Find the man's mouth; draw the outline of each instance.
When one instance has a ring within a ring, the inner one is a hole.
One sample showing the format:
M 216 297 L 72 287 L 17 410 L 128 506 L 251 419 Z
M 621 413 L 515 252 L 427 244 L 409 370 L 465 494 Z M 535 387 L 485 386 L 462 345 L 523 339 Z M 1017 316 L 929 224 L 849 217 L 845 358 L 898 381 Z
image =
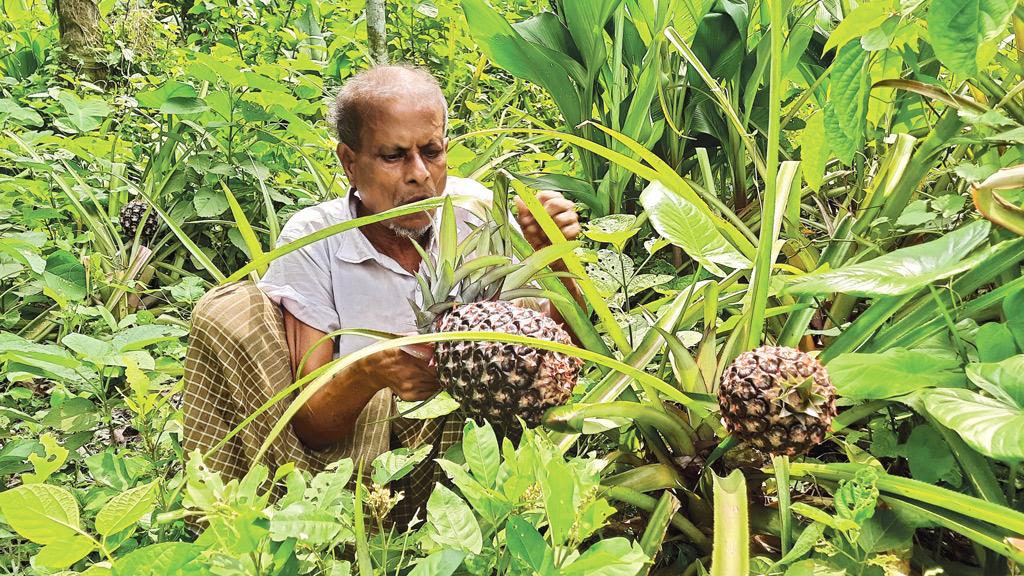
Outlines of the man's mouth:
M 402 206 L 414 203 L 420 201 L 432 198 L 434 197 L 434 195 L 428 194 L 420 194 L 407 199 L 401 202 L 399 205 Z

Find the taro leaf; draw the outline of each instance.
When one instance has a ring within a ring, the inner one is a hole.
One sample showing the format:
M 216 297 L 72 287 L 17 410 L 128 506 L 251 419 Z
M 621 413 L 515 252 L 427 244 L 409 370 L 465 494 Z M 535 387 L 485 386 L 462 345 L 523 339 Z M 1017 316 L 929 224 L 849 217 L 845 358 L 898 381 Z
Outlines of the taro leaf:
M 269 528 L 271 539 L 275 541 L 282 541 L 294 537 L 304 544 L 314 546 L 329 545 L 335 542 L 344 529 L 349 537 L 347 527 L 340 523 L 336 515 L 316 508 L 312 503 L 303 501 L 291 503 L 285 508 L 274 513 L 270 520 Z
M 519 559 L 529 567 L 531 572 L 541 574 L 548 573 L 544 566 L 553 567 L 553 554 L 543 537 L 534 526 L 519 516 L 513 516 L 506 522 L 506 533 L 507 549 L 512 556 Z
M 863 523 L 856 544 L 867 553 L 881 553 L 889 551 L 902 551 L 909 550 L 913 542 L 914 527 L 908 524 L 895 512 L 891 509 L 878 509 L 874 516 Z
M 159 108 L 166 102 L 173 99 L 195 98 L 199 95 L 194 88 L 190 85 L 173 80 L 169 80 L 158 88 L 138 93 L 136 99 L 140 105 L 149 108 Z
M 1024 411 L 1010 404 L 963 389 L 939 389 L 922 392 L 927 410 L 939 423 L 957 432 L 967 444 L 985 456 L 1006 462 L 1019 462 L 1024 460 Z
M 74 133 L 88 132 L 99 127 L 112 110 L 102 99 L 97 98 L 81 99 L 72 92 L 62 91 L 57 99 L 63 107 L 67 115 L 55 121 L 55 125 L 65 132 Z
M 384 453 L 375 458 L 372 463 L 373 471 L 371 475 L 371 479 L 375 484 L 384 485 L 403 477 L 413 470 L 414 466 L 422 462 L 430 453 L 433 447 L 429 444 L 424 444 L 413 450 L 406 448 L 401 448 Z
M 458 569 L 466 555 L 464 551 L 458 550 L 446 549 L 434 553 L 418 561 L 416 565 L 408 576 L 450 576 Z
M 994 54 L 994 49 L 986 49 L 983 45 L 1003 34 L 1016 4 L 1015 0 L 933 0 L 927 14 L 927 26 L 931 43 L 937 57 L 952 72 L 966 76 L 975 76 Z
M 483 541 L 480 527 L 470 507 L 453 492 L 442 484 L 437 484 L 427 502 L 427 524 L 436 530 L 436 534 L 431 535 L 438 544 L 477 554 L 481 553 Z
M 615 214 L 594 219 L 587 223 L 586 228 L 583 233 L 587 237 L 596 242 L 613 244 L 620 252 L 626 241 L 637 233 L 640 229 L 636 225 L 637 216 L 624 214 Z
M 975 336 L 975 341 L 979 361 L 983 363 L 998 362 L 1013 356 L 1017 350 L 1012 332 L 1006 323 L 988 322 L 980 326 Z
M 447 391 L 442 391 L 426 401 L 406 401 L 396 400 L 397 412 L 407 419 L 422 420 L 436 418 L 450 414 L 459 408 L 459 402 L 454 400 Z
M 727 275 L 720 266 L 738 269 L 750 268 L 751 263 L 729 243 L 716 227 L 714 222 L 696 206 L 679 195 L 672 192 L 659 182 L 652 182 L 642 193 L 640 199 L 643 206 L 658 233 L 680 248 L 710 272 L 720 277 Z
M 210 108 L 201 98 L 189 97 L 175 97 L 167 100 L 159 107 L 159 111 L 164 114 L 184 115 L 202 113 Z
M 166 542 L 151 545 L 133 551 L 115 561 L 113 568 L 113 576 L 188 576 L 204 572 L 195 563 L 206 548 L 197 544 L 181 542 Z
M 220 215 L 229 208 L 229 203 L 226 196 L 222 190 L 211 188 L 201 188 L 193 198 L 193 204 L 196 210 L 196 214 L 201 218 L 212 218 Z
M 65 542 L 76 535 L 79 528 L 79 515 L 78 504 L 72 493 L 64 488 L 46 484 L 26 484 L 0 493 L 0 508 L 5 520 L 20 536 L 39 544 L 48 544 Z
M 970 253 L 987 239 L 991 224 L 984 220 L 980 220 L 926 243 L 899 249 L 869 261 L 840 268 L 832 271 L 811 273 L 790 278 L 783 292 L 796 295 L 816 295 L 837 292 L 866 297 L 875 297 L 910 293 L 932 283 L 970 269 L 988 255 L 984 252 L 968 257 Z
M 973 383 L 986 392 L 1005 403 L 1015 406 L 1019 409 L 1024 410 L 1024 354 L 1020 354 L 996 363 L 980 363 L 968 364 L 966 372 L 967 376 Z
M 46 261 L 46 267 L 43 276 L 44 285 L 58 296 L 66 300 L 79 301 L 86 297 L 86 270 L 78 258 L 65 250 L 57 250 L 50 254 Z
M 939 480 L 946 479 L 955 484 L 959 479 L 957 464 L 949 447 L 938 432 L 932 426 L 922 424 L 914 427 L 903 449 L 903 453 L 908 461 L 912 477 L 917 480 L 931 484 L 936 484 Z
M 135 524 L 143 517 L 151 513 L 156 503 L 157 493 L 157 484 L 153 482 L 119 493 L 106 503 L 97 514 L 95 522 L 96 531 L 104 537 L 108 537 Z
M 893 348 L 881 353 L 849 353 L 841 354 L 828 363 L 828 372 L 840 395 L 853 400 L 869 400 L 896 397 L 927 387 L 962 387 L 965 383 L 964 375 L 955 359 L 940 357 L 924 351 Z
M 495 486 L 500 460 L 498 445 L 495 434 L 489 423 L 485 422 L 482 426 L 478 426 L 472 420 L 468 420 L 464 428 L 463 443 L 463 453 L 473 475 L 484 487 L 491 488 Z
M 561 574 L 566 576 L 634 576 L 649 559 L 637 543 L 628 540 L 622 537 L 615 537 L 599 541 L 590 547 L 578 558 L 570 564 L 562 569 Z
M 2 126 L 2 121 L 8 118 L 24 126 L 43 126 L 43 119 L 33 108 L 21 107 L 16 100 L 9 98 L 0 98 L 0 126 Z
M 1024 314 L 1020 314 L 1020 310 L 1024 310 L 1024 289 L 1015 292 L 1004 300 L 1002 306 L 1004 315 L 1006 319 L 1006 324 L 1013 336 L 1018 349 L 1024 352 Z

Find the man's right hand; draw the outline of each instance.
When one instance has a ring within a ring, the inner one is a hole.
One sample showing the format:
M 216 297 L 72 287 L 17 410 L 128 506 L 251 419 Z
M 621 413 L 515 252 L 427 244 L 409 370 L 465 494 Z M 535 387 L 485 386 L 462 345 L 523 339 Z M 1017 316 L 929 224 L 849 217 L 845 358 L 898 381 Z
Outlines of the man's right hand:
M 381 389 L 385 387 L 390 388 L 402 401 L 419 401 L 428 399 L 440 389 L 436 371 L 429 361 L 430 355 L 412 354 L 401 349 L 388 349 L 376 353 L 365 358 L 359 362 L 360 375 L 366 378 L 366 384 Z

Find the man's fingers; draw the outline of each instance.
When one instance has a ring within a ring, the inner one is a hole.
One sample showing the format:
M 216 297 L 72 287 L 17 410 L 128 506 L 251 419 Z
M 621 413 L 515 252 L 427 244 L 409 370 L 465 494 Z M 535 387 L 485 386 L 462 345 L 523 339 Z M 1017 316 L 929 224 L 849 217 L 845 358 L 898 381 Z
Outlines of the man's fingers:
M 578 218 L 575 212 L 563 212 L 553 216 L 553 221 L 558 225 L 560 229 L 578 222 Z
M 567 227 L 562 228 L 561 231 L 567 240 L 571 241 L 577 238 L 580 234 L 582 230 L 580 225 L 578 222 Z

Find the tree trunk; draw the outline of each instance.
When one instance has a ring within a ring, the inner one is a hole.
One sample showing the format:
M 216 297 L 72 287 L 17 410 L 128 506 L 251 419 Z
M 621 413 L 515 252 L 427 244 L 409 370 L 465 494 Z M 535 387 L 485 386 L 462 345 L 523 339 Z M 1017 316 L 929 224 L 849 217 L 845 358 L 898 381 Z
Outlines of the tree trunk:
M 385 0 L 366 0 L 366 5 L 365 9 L 366 15 L 368 41 L 371 58 L 375 65 L 384 65 L 388 63 L 387 43 L 385 29 L 385 21 L 386 17 L 385 6 Z
M 103 65 L 99 58 L 103 45 L 100 29 L 100 15 L 96 0 L 55 0 L 55 8 L 58 17 L 60 40 L 65 56 L 88 75 L 94 78 L 104 75 Z

